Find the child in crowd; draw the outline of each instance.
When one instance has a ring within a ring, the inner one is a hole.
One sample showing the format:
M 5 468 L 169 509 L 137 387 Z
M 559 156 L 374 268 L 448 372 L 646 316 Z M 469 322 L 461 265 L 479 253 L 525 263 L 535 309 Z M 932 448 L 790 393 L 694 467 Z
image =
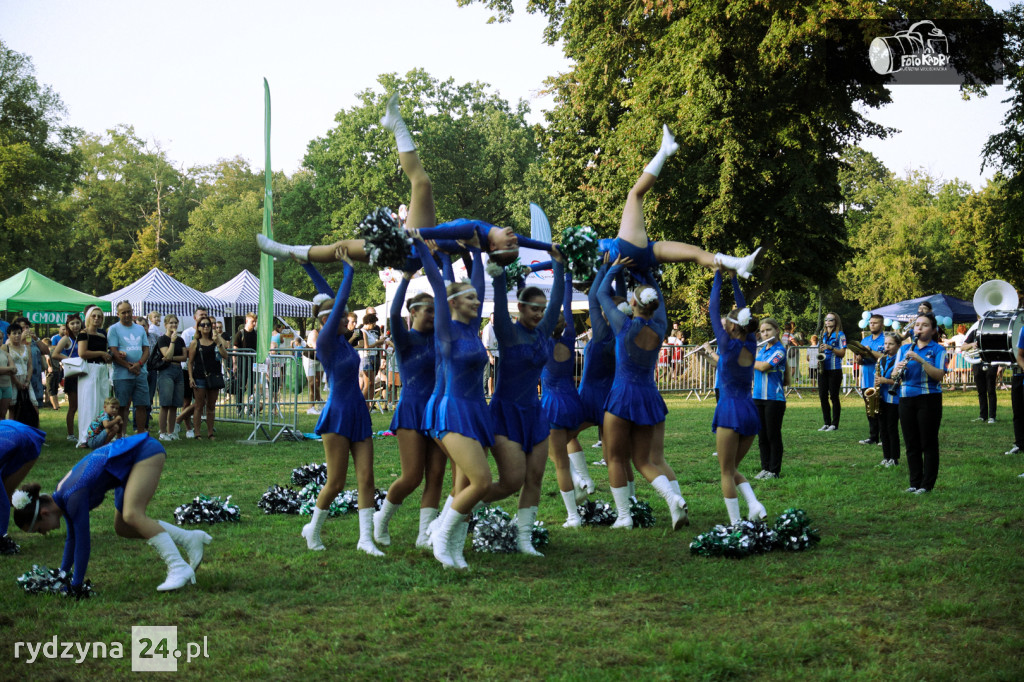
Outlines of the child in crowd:
M 104 402 L 103 409 L 92 422 L 90 426 L 88 441 L 88 448 L 93 449 L 101 447 L 123 435 L 123 423 L 119 414 L 120 404 L 116 398 L 109 397 Z

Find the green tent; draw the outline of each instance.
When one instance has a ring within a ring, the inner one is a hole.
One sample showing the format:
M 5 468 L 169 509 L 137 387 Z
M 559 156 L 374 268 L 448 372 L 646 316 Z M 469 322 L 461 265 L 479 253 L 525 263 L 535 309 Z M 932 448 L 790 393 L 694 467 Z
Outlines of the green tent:
M 55 315 L 51 313 L 64 313 L 82 311 L 88 306 L 97 304 L 106 314 L 112 311 L 111 302 L 81 292 L 58 283 L 29 268 L 28 268 L 0 283 L 0 311 L 21 311 L 34 323 L 60 323 L 66 315 Z

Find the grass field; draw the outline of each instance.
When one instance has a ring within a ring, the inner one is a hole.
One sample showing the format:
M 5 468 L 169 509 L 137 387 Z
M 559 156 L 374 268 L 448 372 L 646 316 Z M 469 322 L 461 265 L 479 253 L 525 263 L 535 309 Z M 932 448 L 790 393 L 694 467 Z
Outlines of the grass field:
M 197 440 L 171 443 L 161 485 L 149 509 L 152 517 L 173 520 L 173 509 L 198 494 L 232 495 L 243 511 L 241 523 L 217 525 L 196 585 L 169 594 L 154 591 L 166 569 L 150 546 L 114 536 L 112 495 L 92 515 L 92 557 L 88 571 L 98 597 L 82 602 L 23 594 L 14 579 L 36 563 L 59 566 L 64 531 L 42 536 L 13 531 L 23 553 L 0 558 L 0 678 L 18 680 L 129 678 L 132 625 L 177 625 L 179 648 L 205 639 L 208 658 L 178 662 L 178 676 L 209 679 L 622 679 L 1007 680 L 1024 678 L 1024 561 L 1023 456 L 1003 456 L 1013 440 L 1008 406 L 996 425 L 972 423 L 977 403 L 972 394 L 947 396 L 942 427 L 942 461 L 937 486 L 930 496 L 908 496 L 906 468 L 878 469 L 882 449 L 856 444 L 867 435 L 862 402 L 846 397 L 841 431 L 820 434 L 817 400 L 791 400 L 786 415 L 783 479 L 753 483 L 772 519 L 788 507 L 804 508 L 820 530 L 823 542 L 812 550 L 731 560 L 693 557 L 687 546 L 696 534 L 726 520 L 709 426 L 713 405 L 671 398 L 666 446 L 690 509 L 691 528 L 671 533 L 664 504 L 647 484 L 638 485 L 638 496 L 650 502 L 659 521 L 652 529 L 625 531 L 597 528 L 563 530 L 564 512 L 549 465 L 539 514 L 552 533 L 545 559 L 466 553 L 472 569 L 467 575 L 449 572 L 413 545 L 418 519 L 418 491 L 395 515 L 387 557 L 378 560 L 356 551 L 357 521 L 354 515 L 329 520 L 324 529 L 325 553 L 308 552 L 299 532 L 307 517 L 263 515 L 255 504 L 270 483 L 287 484 L 292 467 L 324 460 L 320 443 L 237 444 L 248 432 L 239 425 L 221 425 L 217 444 Z M 50 490 L 82 454 L 63 439 L 63 413 L 44 412 L 44 426 L 52 435 L 30 477 Z M 122 642 L 124 659 L 29 660 L 24 647 L 15 661 L 15 642 L 49 643 L 55 635 L 60 642 Z M 376 485 L 386 489 L 398 471 L 397 439 L 376 440 Z M 600 499 L 610 500 L 605 469 L 591 466 Z M 741 470 L 751 476 L 759 470 L 756 448 Z M 375 429 L 386 428 L 386 417 L 374 417 Z M 312 430 L 313 418 L 303 415 L 303 430 Z

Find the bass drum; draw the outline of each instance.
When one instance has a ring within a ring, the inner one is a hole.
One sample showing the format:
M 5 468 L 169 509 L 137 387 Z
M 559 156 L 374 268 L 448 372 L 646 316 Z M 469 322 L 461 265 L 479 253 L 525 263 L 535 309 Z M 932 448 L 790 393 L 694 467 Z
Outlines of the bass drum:
M 990 311 L 984 315 L 979 324 L 977 338 L 982 363 L 988 364 L 1012 366 L 1016 364 L 1015 355 L 1016 349 L 1024 323 L 1024 310 L 1012 310 L 1010 311 Z

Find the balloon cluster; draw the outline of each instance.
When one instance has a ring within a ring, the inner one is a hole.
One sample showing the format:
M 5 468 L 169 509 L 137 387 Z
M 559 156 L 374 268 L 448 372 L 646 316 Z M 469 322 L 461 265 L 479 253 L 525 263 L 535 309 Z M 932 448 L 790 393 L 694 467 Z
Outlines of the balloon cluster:
M 883 328 L 890 328 L 894 331 L 899 331 L 901 327 L 901 322 L 892 318 L 883 318 Z M 939 325 L 948 329 L 952 328 L 953 320 L 951 316 L 936 315 L 936 321 Z M 867 329 L 869 325 L 869 321 L 873 313 L 870 311 L 863 311 L 858 325 L 860 329 Z
M 593 227 L 582 225 L 565 228 L 562 233 L 559 249 L 566 259 L 568 269 L 574 282 L 584 283 L 592 280 L 600 265 L 600 256 L 598 248 L 598 236 Z
M 198 495 L 191 502 L 177 507 L 173 513 L 178 524 L 197 524 L 204 523 L 211 524 L 223 522 L 236 522 L 240 520 L 240 511 L 238 506 L 231 504 L 231 494 L 222 500 L 219 496 Z
M 18 583 L 27 594 L 55 594 L 80 599 L 85 599 L 94 596 L 90 580 L 85 580 L 82 585 L 77 586 L 71 585 L 71 576 L 60 569 L 49 569 L 45 566 L 33 565 L 32 569 L 17 578 Z
M 412 240 L 394 217 L 388 207 L 379 207 L 367 215 L 357 227 L 357 236 L 365 241 L 364 247 L 368 255 L 369 264 L 380 269 L 388 267 L 398 269 L 404 266 L 412 244 Z
M 732 525 L 717 525 L 711 530 L 697 536 L 690 544 L 691 553 L 707 557 L 720 556 L 738 559 L 779 549 L 794 551 L 806 549 L 821 541 L 817 530 L 811 528 L 811 522 L 804 511 L 790 508 L 780 515 L 771 527 L 761 521 L 753 522 L 744 520 Z

